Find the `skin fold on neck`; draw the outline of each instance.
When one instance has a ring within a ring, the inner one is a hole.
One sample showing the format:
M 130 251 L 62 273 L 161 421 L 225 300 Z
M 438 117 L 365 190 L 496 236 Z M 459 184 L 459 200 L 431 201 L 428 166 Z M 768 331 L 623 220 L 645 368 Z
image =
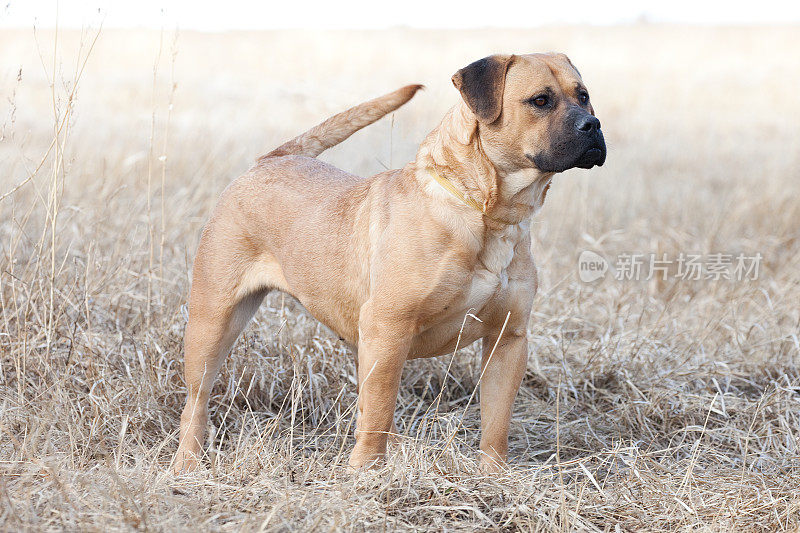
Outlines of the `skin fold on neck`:
M 448 180 L 467 197 L 471 198 L 481 205 L 488 217 L 484 217 L 488 226 L 515 225 L 527 219 L 541 208 L 553 174 L 543 172 L 533 167 L 508 170 L 502 170 L 503 166 L 494 163 L 503 156 L 490 157 L 481 140 L 479 123 L 467 106 L 462 101 L 450 110 L 435 129 L 431 131 L 419 147 L 414 165 L 418 177 L 423 187 L 440 187 L 427 173 L 427 169 L 433 169 L 441 176 Z

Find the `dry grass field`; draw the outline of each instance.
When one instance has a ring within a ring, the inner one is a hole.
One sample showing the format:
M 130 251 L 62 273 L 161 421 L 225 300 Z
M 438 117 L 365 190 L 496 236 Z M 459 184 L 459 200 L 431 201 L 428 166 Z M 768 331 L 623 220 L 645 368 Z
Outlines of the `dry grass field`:
M 92 49 L 93 33 L 2 30 L 0 45 L 0 530 L 21 530 L 448 530 L 601 531 L 674 530 L 749 531 L 796 530 L 800 525 L 800 225 L 800 28 L 686 28 L 643 25 L 624 27 L 554 27 L 526 30 L 223 33 L 215 34 L 103 30 Z M 500 476 L 483 476 L 477 468 L 479 359 L 473 346 L 450 358 L 413 361 L 406 366 L 396 416 L 403 438 L 381 469 L 353 473 L 345 467 L 352 441 L 355 364 L 345 346 L 288 298 L 272 293 L 228 360 L 212 396 L 209 452 L 198 472 L 176 478 L 168 473 L 184 394 L 181 353 L 191 264 L 202 225 L 223 188 L 261 154 L 339 110 L 410 82 L 428 85 L 410 104 L 322 156 L 324 160 L 363 176 L 403 164 L 458 96 L 449 79 L 455 70 L 494 51 L 565 51 L 582 70 L 610 148 L 605 167 L 558 176 L 532 228 L 541 281 L 530 324 L 530 362 L 512 420 L 509 470 Z M 623 253 L 763 254 L 756 280 L 579 280 L 576 260 L 583 249 L 611 258 Z

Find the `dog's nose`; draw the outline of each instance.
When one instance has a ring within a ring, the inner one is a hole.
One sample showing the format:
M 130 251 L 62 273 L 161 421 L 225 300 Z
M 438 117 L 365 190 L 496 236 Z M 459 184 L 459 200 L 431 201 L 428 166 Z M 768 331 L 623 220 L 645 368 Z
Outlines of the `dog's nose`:
M 599 130 L 601 126 L 599 119 L 592 115 L 587 114 L 583 116 L 578 118 L 576 122 L 576 127 L 579 131 L 586 132 L 591 132 Z

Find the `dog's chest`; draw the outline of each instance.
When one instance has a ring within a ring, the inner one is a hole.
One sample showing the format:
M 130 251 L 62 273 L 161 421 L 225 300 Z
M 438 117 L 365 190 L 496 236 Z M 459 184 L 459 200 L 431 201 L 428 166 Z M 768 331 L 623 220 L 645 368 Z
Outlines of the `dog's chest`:
M 515 312 L 528 284 L 526 279 L 518 277 L 524 270 L 519 262 L 530 264 L 529 251 L 518 245 L 524 237 L 520 232 L 528 229 L 514 227 L 492 235 L 484 243 L 477 257 L 461 296 L 448 304 L 440 315 L 422 332 L 415 342 L 412 357 L 424 357 L 453 351 L 456 343 L 462 347 L 501 327 L 508 311 Z
M 484 307 L 489 301 L 501 294 L 508 286 L 508 270 L 514 259 L 518 236 L 513 227 L 489 236 L 477 257 L 465 303 L 466 308 L 478 311 Z

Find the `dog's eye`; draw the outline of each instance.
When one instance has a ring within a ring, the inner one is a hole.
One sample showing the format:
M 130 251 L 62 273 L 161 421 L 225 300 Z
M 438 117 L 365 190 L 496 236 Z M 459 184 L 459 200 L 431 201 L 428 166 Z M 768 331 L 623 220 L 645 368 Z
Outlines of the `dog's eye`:
M 529 101 L 530 103 L 537 107 L 544 107 L 549 103 L 549 99 L 547 95 L 541 95 L 533 97 Z
M 589 97 L 588 93 L 584 92 L 581 92 L 578 96 L 579 101 L 582 105 L 586 105 L 589 101 Z

